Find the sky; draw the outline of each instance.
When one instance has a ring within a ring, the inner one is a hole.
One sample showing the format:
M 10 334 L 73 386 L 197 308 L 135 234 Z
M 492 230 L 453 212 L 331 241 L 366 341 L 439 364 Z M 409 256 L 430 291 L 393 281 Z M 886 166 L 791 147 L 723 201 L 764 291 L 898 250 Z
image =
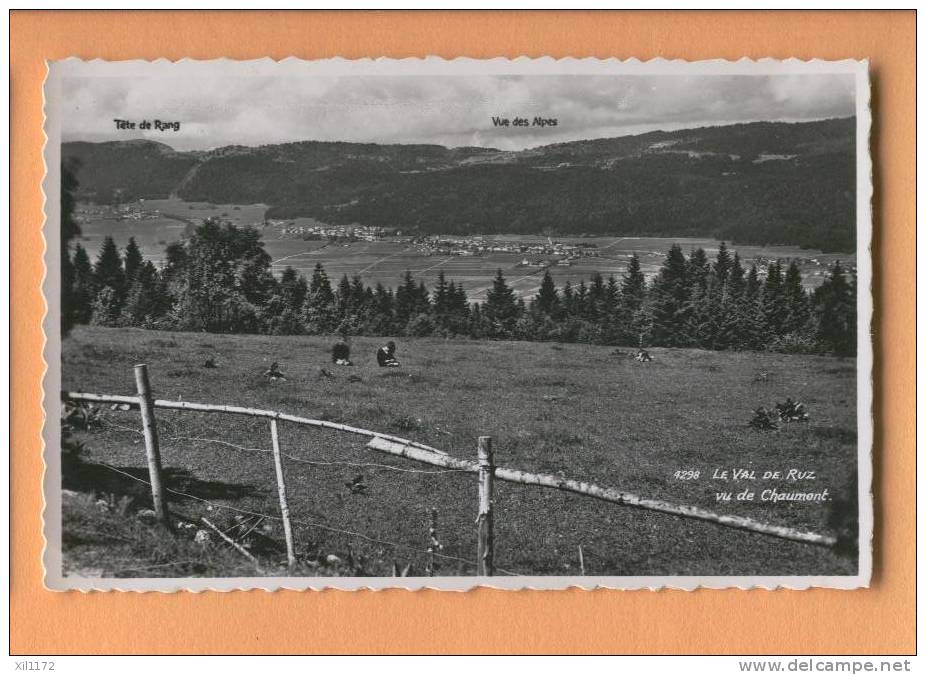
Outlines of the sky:
M 514 150 L 567 141 L 620 136 L 646 132 L 755 121 L 801 121 L 854 115 L 854 75 L 840 74 L 687 76 L 668 75 L 612 76 L 372 76 L 284 78 L 250 77 L 197 79 L 149 78 L 71 78 L 63 80 L 62 140 L 106 141 L 145 138 L 161 141 L 178 150 L 203 150 L 229 145 L 257 145 L 311 140 L 386 143 L 431 143 L 450 147 L 475 146 Z M 180 130 L 117 129 L 114 120 L 180 122 Z M 556 125 L 495 127 L 492 117 L 556 119 Z

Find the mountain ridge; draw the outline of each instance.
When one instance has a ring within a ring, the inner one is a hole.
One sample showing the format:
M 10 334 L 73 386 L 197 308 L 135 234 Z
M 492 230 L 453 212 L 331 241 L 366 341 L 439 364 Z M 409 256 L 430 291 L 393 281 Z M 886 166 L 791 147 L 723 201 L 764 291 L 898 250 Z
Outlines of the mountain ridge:
M 476 147 L 449 148 L 434 144 L 385 144 L 311 140 L 256 146 L 231 145 L 206 151 L 176 151 L 164 142 L 143 140 L 62 143 L 62 159 L 78 161 L 79 198 L 103 203 L 176 194 L 190 201 L 269 204 L 267 218 L 307 216 L 330 223 L 378 225 L 427 234 L 551 233 L 626 236 L 713 236 L 742 243 L 792 244 L 825 250 L 852 251 L 855 245 L 855 118 L 839 118 L 809 122 L 753 122 L 557 143 L 515 151 Z

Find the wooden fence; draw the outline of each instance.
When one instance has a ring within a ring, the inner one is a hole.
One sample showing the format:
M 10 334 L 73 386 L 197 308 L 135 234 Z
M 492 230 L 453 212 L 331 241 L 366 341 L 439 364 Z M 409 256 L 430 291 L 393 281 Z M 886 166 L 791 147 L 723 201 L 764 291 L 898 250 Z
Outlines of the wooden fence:
M 313 419 L 272 411 L 244 407 L 152 399 L 146 364 L 135 365 L 137 396 L 130 396 L 62 391 L 62 399 L 73 401 L 125 404 L 140 408 L 152 496 L 158 520 L 167 528 L 171 527 L 169 512 L 164 492 L 155 409 L 187 410 L 269 418 L 270 429 L 281 517 L 283 523 L 288 563 L 292 566 L 296 560 L 294 540 L 287 501 L 284 471 L 278 433 L 278 422 L 286 422 L 304 426 L 320 427 L 371 438 L 366 448 L 430 465 L 478 475 L 477 543 L 476 560 L 477 574 L 481 576 L 495 575 L 493 523 L 494 480 L 555 489 L 626 506 L 711 522 L 719 525 L 789 540 L 823 546 L 833 546 L 837 542 L 833 536 L 765 523 L 746 517 L 720 514 L 699 507 L 679 505 L 660 500 L 644 498 L 624 491 L 551 475 L 534 473 L 496 466 L 490 436 L 478 437 L 476 461 L 452 457 L 445 452 L 427 445 L 392 435 L 328 421 Z

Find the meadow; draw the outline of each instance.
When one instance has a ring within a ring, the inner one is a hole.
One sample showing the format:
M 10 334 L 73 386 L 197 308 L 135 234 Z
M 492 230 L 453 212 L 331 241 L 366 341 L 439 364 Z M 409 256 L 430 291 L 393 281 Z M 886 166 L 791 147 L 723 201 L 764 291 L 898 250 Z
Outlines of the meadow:
M 317 263 L 323 264 L 331 279 L 337 280 L 343 275 L 360 275 L 367 285 L 382 283 L 389 288 L 398 286 L 405 271 L 409 271 L 432 288 L 439 272 L 462 284 L 471 301 L 483 301 L 497 269 L 501 269 L 512 288 L 526 298 L 532 297 L 539 287 L 544 270 L 534 267 L 521 267 L 522 254 L 501 252 L 472 257 L 426 255 L 416 250 L 404 239 L 392 237 L 377 241 L 333 244 L 323 241 L 307 241 L 281 233 L 281 228 L 271 226 L 263 227 L 265 204 L 247 205 L 192 203 L 174 199 L 146 200 L 144 209 L 161 211 L 161 217 L 139 221 L 98 218 L 81 224 L 82 234 L 79 240 L 94 258 L 104 237 L 112 235 L 120 249 L 134 236 L 145 258 L 158 264 L 163 262 L 165 245 L 180 239 L 187 226 L 182 219 L 198 222 L 207 217 L 218 217 L 241 226 L 252 225 L 260 227 L 266 249 L 273 259 L 274 272 L 281 273 L 288 265 L 308 277 Z M 588 279 L 595 272 L 619 277 L 626 272 L 630 256 L 635 253 L 640 257 L 642 271 L 648 276 L 654 275 L 662 264 L 671 243 L 678 243 L 686 254 L 697 247 L 703 247 L 710 258 L 715 257 L 720 241 L 708 238 L 611 237 L 567 237 L 555 237 L 565 243 L 595 244 L 601 256 L 578 258 L 569 266 L 554 266 L 549 269 L 559 287 L 569 281 L 575 284 Z M 799 258 L 806 285 L 811 288 L 822 282 L 824 269 L 838 259 L 854 265 L 856 255 L 826 253 L 789 246 L 745 246 L 733 246 L 747 265 L 756 259 Z M 490 235 L 486 241 L 546 242 L 546 237 L 521 235 Z M 314 223 L 310 218 L 296 218 L 289 222 L 299 225 Z
M 475 459 L 477 435 L 493 436 L 497 465 L 559 475 L 651 497 L 826 533 L 833 503 L 717 502 L 716 491 L 746 489 L 827 490 L 837 499 L 853 494 L 857 465 L 855 360 L 817 356 L 652 349 L 653 363 L 640 363 L 608 347 L 570 344 L 399 338 L 400 369 L 378 369 L 373 356 L 382 339 L 352 337 L 354 368 L 336 368 L 329 363 L 330 337 L 277 337 L 155 332 L 138 329 L 78 327 L 63 341 L 63 390 L 133 395 L 133 364 L 147 362 L 156 398 L 243 405 L 346 423 L 423 442 L 462 458 Z M 281 438 L 299 564 L 294 573 L 387 575 L 410 564 L 411 575 L 424 571 L 430 510 L 436 507 L 442 554 L 434 571 L 440 575 L 472 574 L 475 551 L 476 481 L 474 475 L 448 472 L 371 451 L 362 437 L 283 424 Z M 503 573 L 542 575 L 577 574 L 579 545 L 588 575 L 854 575 L 855 555 L 687 519 L 615 505 L 552 490 L 500 483 L 496 487 L 496 563 Z M 174 513 L 193 522 L 203 515 L 226 525 L 241 511 L 278 514 L 268 422 L 221 414 L 157 411 L 167 487 L 211 502 L 170 494 Z M 139 478 L 147 475 L 138 412 L 103 409 L 104 425 L 76 434 L 84 445 L 79 466 L 64 471 L 64 488 L 106 496 L 114 503 L 145 503 L 146 486 L 103 467 L 104 463 Z M 89 558 L 102 575 L 240 575 L 225 550 L 211 563 L 171 564 L 137 572 L 138 565 L 107 554 L 116 549 L 131 557 L 131 546 L 85 535 L 97 525 L 82 511 L 69 515 L 66 501 L 64 555 L 72 569 Z M 804 402 L 811 419 L 768 433 L 747 428 L 752 409 L 790 397 Z M 815 471 L 813 483 L 721 481 L 712 478 L 716 469 L 790 470 Z M 283 554 L 271 544 L 259 554 L 267 569 L 278 569 Z M 261 525 L 269 542 L 283 541 L 281 523 L 268 518 Z M 276 360 L 288 380 L 273 383 L 261 375 Z M 679 480 L 676 471 L 700 471 L 697 480 Z M 359 475 L 366 489 L 351 489 Z

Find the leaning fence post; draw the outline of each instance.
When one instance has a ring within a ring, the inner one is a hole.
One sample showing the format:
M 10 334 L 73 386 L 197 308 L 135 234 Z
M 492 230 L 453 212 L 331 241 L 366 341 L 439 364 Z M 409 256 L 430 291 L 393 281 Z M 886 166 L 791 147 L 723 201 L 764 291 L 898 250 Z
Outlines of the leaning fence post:
M 478 439 L 479 497 L 479 509 L 477 519 L 478 532 L 477 543 L 477 576 L 494 576 L 494 545 L 493 522 L 494 480 L 495 468 L 491 437 L 481 435 Z
M 137 364 L 134 368 L 140 411 L 142 420 L 150 482 L 154 509 L 158 520 L 170 530 L 170 520 L 164 494 L 157 428 L 153 402 L 146 364 Z
M 273 417 L 270 422 L 273 452 L 280 505 L 286 543 L 288 565 L 292 567 L 295 563 L 295 558 L 294 543 L 289 511 L 286 495 L 282 462 L 282 458 L 279 441 L 277 425 L 277 420 Z

